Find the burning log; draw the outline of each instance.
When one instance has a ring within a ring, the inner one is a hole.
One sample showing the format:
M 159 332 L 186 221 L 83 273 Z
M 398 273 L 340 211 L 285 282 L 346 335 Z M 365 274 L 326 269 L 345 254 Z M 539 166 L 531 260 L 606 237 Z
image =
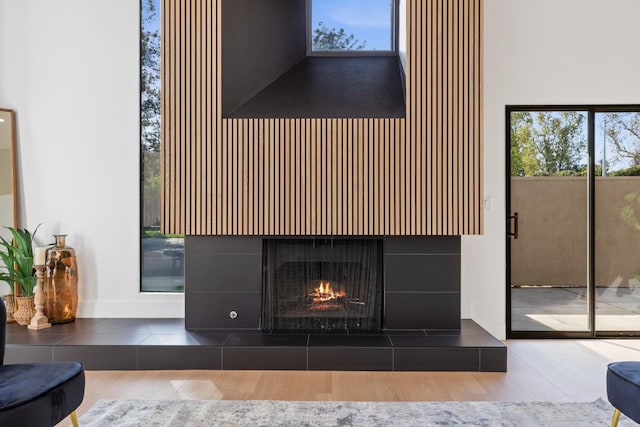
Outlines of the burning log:
M 310 310 L 318 310 L 322 311 L 327 310 L 337 310 L 342 309 L 346 300 L 346 294 L 344 290 L 334 291 L 330 282 L 320 282 L 319 286 L 306 296 L 308 301 Z

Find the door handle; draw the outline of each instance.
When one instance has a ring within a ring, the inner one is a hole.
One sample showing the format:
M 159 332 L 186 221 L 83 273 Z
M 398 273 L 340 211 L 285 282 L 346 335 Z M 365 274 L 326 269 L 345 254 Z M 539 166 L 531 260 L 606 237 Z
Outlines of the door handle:
M 514 237 L 514 239 L 518 239 L 518 212 L 514 212 L 513 216 L 508 216 L 508 235 Z M 513 232 L 511 230 L 511 220 L 513 220 L 514 221 Z

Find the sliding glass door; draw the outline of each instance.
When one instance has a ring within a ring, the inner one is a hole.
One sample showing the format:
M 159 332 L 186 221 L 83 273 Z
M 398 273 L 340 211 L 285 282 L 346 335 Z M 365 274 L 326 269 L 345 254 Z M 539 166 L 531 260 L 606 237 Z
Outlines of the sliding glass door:
M 634 335 L 640 330 L 640 275 L 640 175 L 640 108 L 590 106 L 564 107 L 507 107 L 507 231 L 508 335 L 512 337 L 557 336 L 575 337 Z
M 596 331 L 605 331 L 612 335 L 622 335 L 626 332 L 640 330 L 640 112 L 596 112 L 595 117 L 595 239 L 595 325 Z
M 588 261 L 587 226 L 588 222 L 587 135 L 588 114 L 584 111 L 511 111 L 510 116 L 511 155 L 510 169 L 511 207 L 510 224 L 513 235 L 511 239 L 511 328 L 518 331 L 587 331 L 589 327 L 588 312 Z

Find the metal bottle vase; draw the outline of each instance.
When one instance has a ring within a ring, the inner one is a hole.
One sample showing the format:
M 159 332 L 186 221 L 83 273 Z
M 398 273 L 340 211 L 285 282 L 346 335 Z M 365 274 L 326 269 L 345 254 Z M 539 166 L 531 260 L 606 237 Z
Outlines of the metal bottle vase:
M 77 290 L 78 282 L 78 272 L 76 255 L 74 249 L 66 246 L 65 241 L 66 235 L 55 235 L 56 242 L 55 246 L 47 250 L 46 259 L 46 267 L 44 283 L 44 294 L 45 298 L 44 311 L 48 318 L 51 324 L 55 324 L 71 322 L 75 320 L 78 300 Z

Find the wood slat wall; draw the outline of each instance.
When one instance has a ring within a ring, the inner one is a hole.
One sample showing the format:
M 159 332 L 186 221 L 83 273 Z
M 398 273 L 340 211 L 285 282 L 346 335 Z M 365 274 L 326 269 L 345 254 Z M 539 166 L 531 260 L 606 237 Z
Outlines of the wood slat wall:
M 195 235 L 448 235 L 483 233 L 482 186 L 482 0 L 407 0 L 407 111 L 404 119 L 224 119 L 221 112 L 221 0 L 162 0 L 162 16 L 162 232 Z

